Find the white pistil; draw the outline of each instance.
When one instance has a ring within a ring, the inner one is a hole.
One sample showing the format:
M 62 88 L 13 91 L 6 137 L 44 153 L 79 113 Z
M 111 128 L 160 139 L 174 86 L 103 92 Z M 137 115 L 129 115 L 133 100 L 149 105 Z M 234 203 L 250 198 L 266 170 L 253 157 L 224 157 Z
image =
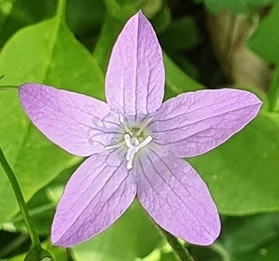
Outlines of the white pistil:
M 145 127 L 151 122 L 153 118 L 149 118 L 145 120 L 139 128 L 134 127 L 133 129 L 137 128 L 136 129 L 137 131 L 135 134 L 135 130 L 129 129 L 125 122 L 124 118 L 121 114 L 119 117 L 119 121 L 122 126 L 123 126 L 126 133 L 125 135 L 124 133 L 124 140 L 114 145 L 106 146 L 105 149 L 108 150 L 122 147 L 126 145 L 128 149 L 126 155 L 127 165 L 127 169 L 132 169 L 133 165 L 133 160 L 137 152 L 141 149 L 147 145 L 152 141 L 152 137 L 151 136 L 147 136 L 141 143 L 138 138 L 142 133 Z M 139 138 L 142 139 L 142 137 Z
M 135 144 L 134 145 L 132 144 L 130 135 L 129 134 L 125 134 L 124 137 L 124 139 L 128 148 L 128 149 L 126 157 L 127 163 L 127 168 L 130 169 L 133 167 L 132 163 L 135 155 L 139 150 L 148 144 L 152 141 L 152 137 L 150 136 L 148 136 L 145 140 L 140 143 L 136 137 L 134 137 L 131 139 L 133 139 Z
M 115 145 L 106 146 L 105 149 L 106 150 L 114 149 L 115 148 L 119 148 L 123 146 L 124 142 L 120 142 L 122 143 L 119 143 Z
M 124 120 L 124 118 L 121 114 L 119 117 L 119 122 L 123 125 L 126 132 L 129 133 L 132 137 L 133 133 L 133 132 L 129 129 Z

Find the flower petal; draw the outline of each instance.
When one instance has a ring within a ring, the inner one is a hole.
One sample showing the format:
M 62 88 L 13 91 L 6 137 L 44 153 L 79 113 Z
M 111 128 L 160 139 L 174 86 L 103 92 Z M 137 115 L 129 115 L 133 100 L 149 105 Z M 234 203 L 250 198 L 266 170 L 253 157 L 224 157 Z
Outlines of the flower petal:
M 104 150 L 104 146 L 107 146 L 119 128 L 116 124 L 109 121 L 114 121 L 111 110 L 107 104 L 91 97 L 76 93 L 63 90 L 59 90 L 45 85 L 26 83 L 19 88 L 19 96 L 21 104 L 27 114 L 35 126 L 42 132 L 52 141 L 70 153 L 80 156 L 88 156 L 94 153 L 99 152 Z
M 94 154 L 81 165 L 73 175 L 67 184 L 63 194 L 57 207 L 57 210 L 53 220 L 51 238 L 53 244 L 65 247 L 70 247 L 88 239 L 99 233 L 108 227 L 119 218 L 132 202 L 136 193 L 136 188 L 135 183 L 132 177 L 128 172 L 126 168 L 115 155 L 106 153 L 102 155 L 98 154 Z
M 174 235 L 181 238 L 190 243 L 200 245 L 209 245 L 217 238 L 220 232 L 220 221 L 216 207 L 205 184 L 193 168 L 186 162 L 171 155 L 161 157 L 154 151 L 150 150 L 144 159 L 140 159 L 138 164 L 140 173 L 137 177 L 138 192 L 137 193 L 139 200 L 142 205 L 150 215 L 160 226 Z
M 240 130 L 256 116 L 261 106 L 262 102 L 253 94 L 247 91 L 228 89 L 220 90 L 204 90 L 195 92 L 191 92 L 180 95 L 167 101 L 163 104 L 158 112 L 154 117 L 154 120 L 150 127 L 153 139 L 157 143 L 164 146 L 178 157 L 189 157 L 202 154 L 216 147 L 230 138 L 234 134 Z
M 105 83 L 106 87 L 106 99 L 111 108 L 119 114 L 124 115 L 134 115 L 151 113 L 157 110 L 161 105 L 164 93 L 164 83 L 165 79 L 164 68 L 162 58 L 162 53 L 155 33 L 150 23 L 141 12 L 137 12 L 126 24 L 119 36 L 113 48 L 107 71 Z

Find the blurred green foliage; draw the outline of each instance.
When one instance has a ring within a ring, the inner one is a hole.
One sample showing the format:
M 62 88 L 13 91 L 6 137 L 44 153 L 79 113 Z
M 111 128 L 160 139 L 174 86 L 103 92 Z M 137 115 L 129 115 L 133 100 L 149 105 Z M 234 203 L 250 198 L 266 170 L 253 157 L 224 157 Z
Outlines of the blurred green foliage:
M 267 17 L 263 20 L 247 43 L 250 49 L 252 50 L 270 65 L 276 66 L 275 67 L 268 92 L 269 102 L 269 107 L 270 111 L 274 111 L 279 112 L 279 48 L 278 50 L 279 42 L 279 31 L 277 27 L 278 26 L 279 10 L 279 2 L 277 2 L 272 9 Z
M 210 247 L 204 248 L 188 246 L 191 253 L 198 260 L 248 261 L 279 260 L 279 174 L 279 119 L 278 115 L 279 81 L 278 72 L 279 56 L 278 52 L 279 40 L 278 26 L 279 16 L 279 8 L 278 1 L 272 0 L 225 0 L 166 1 L 160 0 L 82 0 L 78 1 L 68 0 L 66 7 L 57 4 L 55 0 L 0 0 L 0 77 L 0 89 L 0 144 L 16 174 L 28 204 L 33 221 L 46 249 L 51 251 L 57 260 L 131 261 L 135 260 L 158 261 L 174 261 L 175 257 L 160 233 L 136 202 L 132 206 L 113 226 L 93 239 L 67 251 L 63 249 L 51 246 L 48 240 L 50 226 L 57 201 L 67 180 L 82 159 L 70 155 L 55 146 L 34 128 L 24 115 L 19 105 L 16 90 L 4 86 L 18 86 L 26 82 L 42 83 L 87 94 L 104 100 L 104 77 L 111 50 L 118 34 L 129 17 L 141 8 L 153 24 L 163 49 L 166 72 L 165 100 L 183 92 L 203 89 L 204 79 L 216 77 L 210 73 L 214 70 L 218 74 L 220 69 L 208 44 L 209 39 L 204 17 L 225 8 L 235 13 L 256 10 L 268 10 L 252 36 L 248 41 L 247 46 L 268 64 L 274 67 L 270 87 L 266 92 L 261 94 L 266 104 L 256 119 L 242 131 L 222 146 L 204 155 L 189 160 L 207 183 L 222 217 L 223 228 L 219 240 Z M 13 261 L 22 260 L 28 250 L 28 238 L 26 246 L 14 232 L 25 234 L 26 230 L 11 187 L 2 169 L 0 169 L 0 223 L 3 232 L 11 231 L 12 237 L 8 239 L 0 233 L 0 260 L 8 257 Z M 210 71 L 209 76 L 201 73 L 200 63 Z M 250 90 L 254 89 L 250 86 L 243 86 Z
M 206 8 L 210 12 L 216 12 L 223 8 L 229 9 L 231 11 L 235 13 L 244 12 L 246 12 L 253 8 L 265 7 L 273 4 L 278 1 L 276 0 L 233 0 L 235 1 L 229 0 L 195 0 L 195 2 L 200 3 L 204 3 Z

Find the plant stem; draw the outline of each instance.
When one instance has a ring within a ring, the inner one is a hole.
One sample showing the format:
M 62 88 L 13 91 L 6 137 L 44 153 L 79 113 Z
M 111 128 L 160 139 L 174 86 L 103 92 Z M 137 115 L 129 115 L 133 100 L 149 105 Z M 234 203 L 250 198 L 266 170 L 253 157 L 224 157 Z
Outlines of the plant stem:
M 272 74 L 271 80 L 268 91 L 268 98 L 269 104 L 268 111 L 271 112 L 277 112 L 279 109 L 279 71 L 278 67 L 276 68 L 275 68 Z
M 63 22 L 65 21 L 66 11 L 66 0 L 58 0 L 57 12 L 56 16 L 59 17 L 60 21 L 64 21 Z
M 23 195 L 16 177 L 7 160 L 6 159 L 1 147 L 0 148 L 0 162 L 3 168 L 7 175 L 12 186 L 18 202 L 19 206 L 30 236 L 32 242 L 34 246 L 41 246 L 41 244 L 31 220 L 26 203 L 25 202 Z
M 6 85 L 1 86 L 0 84 L 0 88 L 1 92 L 3 90 L 14 90 L 12 91 L 17 90 L 18 90 L 18 86 Z
M 168 232 L 163 229 L 164 228 L 159 227 L 165 237 L 172 248 L 175 254 L 178 261 L 195 261 L 195 259 L 191 256 L 186 247 L 183 247 L 180 243 L 177 238 Z
M 208 247 L 217 253 L 221 257 L 223 261 L 230 261 L 230 258 L 228 254 L 224 248 L 219 244 L 217 243 L 215 243 L 210 246 Z
M 0 249 L 1 251 L 0 256 L 0 260 L 3 260 L 7 256 L 12 254 L 15 250 L 16 249 L 29 239 L 29 236 L 25 234 L 22 234 L 16 238 L 11 242 Z

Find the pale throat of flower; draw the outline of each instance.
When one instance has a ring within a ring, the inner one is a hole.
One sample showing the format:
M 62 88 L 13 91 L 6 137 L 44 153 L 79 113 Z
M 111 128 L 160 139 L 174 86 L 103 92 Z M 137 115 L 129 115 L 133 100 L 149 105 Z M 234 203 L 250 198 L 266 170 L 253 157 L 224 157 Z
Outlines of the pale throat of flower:
M 107 145 L 105 149 L 109 150 L 110 149 L 119 148 L 125 146 L 127 147 L 126 157 L 127 163 L 127 169 L 132 169 L 133 165 L 133 160 L 136 154 L 139 150 L 143 148 L 147 145 L 152 141 L 152 137 L 150 135 L 146 137 L 145 138 L 143 132 L 147 125 L 151 122 L 153 118 L 148 118 L 142 122 L 140 126 L 138 127 L 132 126 L 134 127 L 129 128 L 125 122 L 124 118 L 121 114 L 119 117 L 119 121 L 120 123 L 123 127 L 125 131 L 124 138 L 124 140 L 115 145 L 108 146 Z

